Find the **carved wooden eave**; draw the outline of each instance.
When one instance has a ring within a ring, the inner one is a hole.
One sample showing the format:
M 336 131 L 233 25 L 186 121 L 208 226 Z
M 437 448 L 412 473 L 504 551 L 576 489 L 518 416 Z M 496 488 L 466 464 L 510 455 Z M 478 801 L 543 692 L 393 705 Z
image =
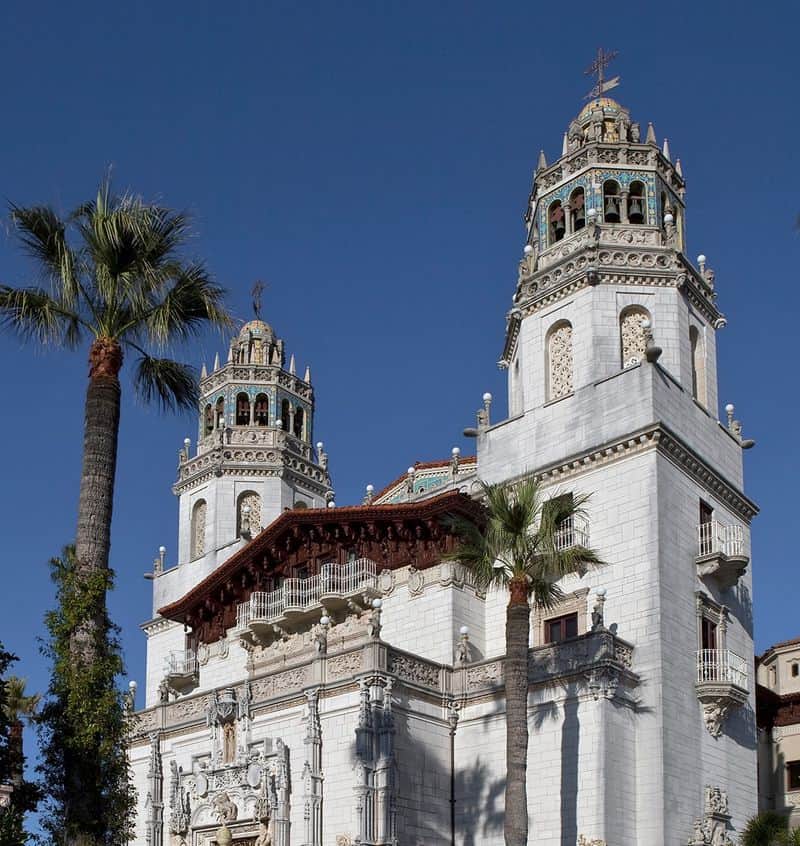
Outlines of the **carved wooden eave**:
M 219 639 L 236 622 L 236 605 L 249 599 L 251 592 L 267 589 L 273 577 L 293 576 L 300 567 L 313 575 L 321 563 L 333 561 L 344 563 L 352 553 L 373 560 L 380 569 L 397 569 L 411 564 L 419 571 L 438 564 L 444 554 L 452 549 L 455 539 L 448 519 L 454 516 L 474 521 L 481 520 L 481 507 L 461 492 L 451 491 L 428 499 L 409 503 L 286 511 L 257 536 L 179 600 L 158 610 L 161 617 L 179 622 L 191 627 L 199 642 L 210 643 Z

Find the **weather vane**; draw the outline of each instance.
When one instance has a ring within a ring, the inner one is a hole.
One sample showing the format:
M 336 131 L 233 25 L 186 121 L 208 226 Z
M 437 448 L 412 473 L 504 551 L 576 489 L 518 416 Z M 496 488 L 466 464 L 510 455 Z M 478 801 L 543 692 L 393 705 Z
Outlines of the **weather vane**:
M 253 286 L 251 291 L 253 312 L 257 320 L 261 318 L 262 294 L 266 287 L 264 283 L 259 280 Z
M 605 79 L 605 70 L 616 57 L 619 53 L 616 51 L 604 51 L 602 47 L 598 49 L 596 58 L 584 73 L 584 75 L 597 77 L 597 82 L 590 92 L 586 95 L 584 99 L 590 99 L 601 96 L 606 92 L 618 86 L 620 82 L 619 75 L 608 80 Z

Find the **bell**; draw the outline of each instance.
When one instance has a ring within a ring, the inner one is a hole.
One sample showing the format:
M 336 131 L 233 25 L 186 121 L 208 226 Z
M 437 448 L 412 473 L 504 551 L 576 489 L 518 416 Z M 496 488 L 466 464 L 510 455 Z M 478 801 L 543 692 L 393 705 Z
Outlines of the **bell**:
M 585 223 L 585 211 L 582 206 L 576 210 L 575 217 L 576 228 L 582 227 Z
M 643 210 L 641 201 L 638 197 L 634 197 L 631 202 L 630 206 L 629 217 L 637 216 L 641 218 L 643 215 Z
M 616 200 L 615 198 L 609 196 L 607 199 L 604 212 L 606 219 L 611 215 L 618 215 L 618 210 Z

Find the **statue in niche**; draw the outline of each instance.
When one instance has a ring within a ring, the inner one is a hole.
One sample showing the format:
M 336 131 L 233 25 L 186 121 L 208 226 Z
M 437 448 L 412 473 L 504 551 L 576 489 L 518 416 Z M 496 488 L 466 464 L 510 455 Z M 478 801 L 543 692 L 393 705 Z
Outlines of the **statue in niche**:
M 270 827 L 271 819 L 268 817 L 260 821 L 259 828 L 259 834 L 255 842 L 254 846 L 272 846 L 273 842 Z
M 225 823 L 235 821 L 238 816 L 238 810 L 236 806 L 230 798 L 227 792 L 222 792 L 215 797 L 212 803 L 214 810 L 214 814 L 221 823 Z
M 226 723 L 223 729 L 223 763 L 234 763 L 236 756 L 236 732 L 235 723 Z

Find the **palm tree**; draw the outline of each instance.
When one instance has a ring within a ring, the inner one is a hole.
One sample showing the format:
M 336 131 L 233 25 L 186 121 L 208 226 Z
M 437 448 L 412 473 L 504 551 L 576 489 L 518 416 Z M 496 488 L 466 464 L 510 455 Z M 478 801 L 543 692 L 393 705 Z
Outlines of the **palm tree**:
M 796 829 L 792 832 L 788 828 L 788 817 L 775 811 L 763 811 L 749 819 L 741 836 L 740 846 L 795 846 L 800 843 L 800 829 Z
M 582 510 L 587 496 L 563 496 L 547 499 L 540 482 L 530 479 L 521 482 L 482 486 L 485 520 L 483 526 L 455 517 L 451 523 L 460 540 L 448 558 L 458 561 L 470 571 L 477 585 L 484 589 L 495 587 L 509 590 L 509 600 L 506 615 L 506 652 L 504 666 L 506 709 L 506 787 L 504 833 L 507 846 L 525 846 L 528 842 L 527 779 L 528 725 L 528 657 L 531 607 L 550 608 L 563 597 L 557 583 L 562 576 L 582 569 L 585 565 L 602 563 L 593 550 L 564 541 L 565 528 Z
M 23 737 L 22 733 L 24 722 L 31 723 L 36 714 L 41 697 L 40 694 L 25 694 L 26 680 L 17 676 L 11 675 L 5 681 L 5 695 L 3 703 L 3 710 L 10 728 L 10 742 L 14 767 L 12 774 L 12 781 L 18 784 L 22 781 L 23 751 Z
M 174 344 L 183 341 L 207 326 L 226 327 L 232 322 L 223 304 L 224 290 L 214 284 L 202 262 L 184 260 L 182 253 L 190 234 L 188 216 L 129 194 L 113 196 L 109 178 L 102 181 L 96 197 L 62 219 L 50 206 L 11 206 L 11 215 L 22 247 L 34 261 L 41 276 L 41 285 L 22 289 L 0 284 L 0 322 L 26 339 L 73 349 L 88 339 L 88 385 L 86 390 L 83 448 L 75 545 L 77 574 L 87 578 L 108 570 L 121 398 L 120 374 L 124 351 L 136 355 L 133 385 L 146 401 L 155 400 L 164 408 L 195 408 L 197 400 L 197 383 L 192 368 L 163 356 Z M 71 636 L 70 649 L 77 672 L 92 663 L 106 607 L 103 601 Z

